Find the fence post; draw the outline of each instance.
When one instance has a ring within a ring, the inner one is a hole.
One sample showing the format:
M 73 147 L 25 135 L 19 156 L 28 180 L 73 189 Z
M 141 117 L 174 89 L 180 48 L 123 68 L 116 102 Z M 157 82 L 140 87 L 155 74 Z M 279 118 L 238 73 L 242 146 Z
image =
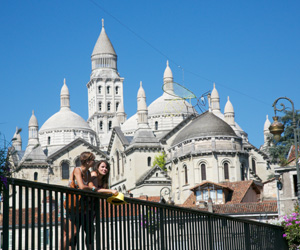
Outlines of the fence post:
M 3 248 L 4 250 L 8 250 L 9 248 L 9 184 L 8 184 L 6 189 L 4 186 L 3 193 Z
M 213 234 L 212 229 L 211 218 L 212 220 L 211 215 L 209 215 L 208 218 L 208 228 L 209 238 L 209 242 L 210 250 L 213 250 L 214 249 Z
M 159 208 L 160 222 L 161 239 L 161 248 L 162 250 L 166 249 L 164 247 L 164 236 L 165 238 L 164 233 L 164 228 L 163 221 L 164 223 L 163 216 L 163 208 Z
M 245 244 L 245 248 L 246 250 L 250 250 L 251 248 L 250 235 L 249 224 L 244 222 L 244 230 Z

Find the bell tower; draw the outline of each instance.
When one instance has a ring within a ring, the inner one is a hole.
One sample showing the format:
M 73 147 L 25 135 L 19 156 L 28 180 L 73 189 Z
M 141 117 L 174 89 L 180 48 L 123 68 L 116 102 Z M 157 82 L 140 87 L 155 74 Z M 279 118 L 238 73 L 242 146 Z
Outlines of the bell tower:
M 117 70 L 117 55 L 111 42 L 106 33 L 104 26 L 104 21 L 102 18 L 102 29 L 94 48 L 91 58 L 92 71 L 90 76 L 90 80 L 87 84 L 88 92 L 88 122 L 91 128 L 98 134 L 100 141 L 100 147 L 104 149 L 112 128 L 112 120 L 116 114 L 120 124 L 122 124 L 126 119 L 126 115 L 124 111 L 123 92 L 123 84 L 124 78 L 121 78 Z

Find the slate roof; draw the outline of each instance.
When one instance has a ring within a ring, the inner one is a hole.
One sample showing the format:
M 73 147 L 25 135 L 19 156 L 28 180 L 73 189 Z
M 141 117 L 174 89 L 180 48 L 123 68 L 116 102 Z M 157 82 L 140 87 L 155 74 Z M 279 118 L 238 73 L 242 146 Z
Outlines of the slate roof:
M 228 136 L 237 137 L 233 129 L 224 121 L 223 120 L 212 113 L 213 112 L 206 112 L 198 116 L 188 125 L 183 129 L 178 134 L 175 138 L 172 144 L 173 146 L 182 142 L 190 139 L 202 137 L 219 136 Z
M 157 164 L 156 166 L 152 167 L 149 171 L 145 172 L 136 182 L 136 186 L 143 185 L 141 184 L 147 183 L 151 183 L 154 181 L 148 181 L 154 173 L 158 171 L 165 176 L 166 180 L 162 182 L 160 180 L 160 183 L 166 183 L 171 185 L 172 181 L 171 179 L 165 171 L 161 169 Z

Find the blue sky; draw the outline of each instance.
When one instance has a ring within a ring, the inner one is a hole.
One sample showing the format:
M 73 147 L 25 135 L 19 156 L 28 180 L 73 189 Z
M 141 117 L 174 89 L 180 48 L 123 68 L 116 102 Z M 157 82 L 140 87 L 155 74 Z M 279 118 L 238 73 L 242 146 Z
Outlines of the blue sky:
M 34 109 L 40 127 L 52 115 L 58 111 L 60 106 L 60 91 L 65 77 L 71 94 L 71 110 L 88 119 L 87 84 L 91 71 L 90 56 L 101 29 L 101 18 L 104 18 L 106 31 L 118 55 L 118 69 L 121 76 L 125 78 L 124 87 L 125 111 L 129 117 L 136 112 L 136 96 L 141 80 L 146 93 L 148 105 L 162 94 L 163 74 L 168 58 L 176 82 L 181 84 L 199 96 L 212 88 L 214 81 L 220 96 L 222 112 L 229 95 L 235 110 L 236 122 L 249 134 L 249 141 L 258 147 L 263 143 L 263 127 L 266 115 L 273 116 L 272 104 L 277 97 L 286 96 L 294 101 L 296 109 L 300 109 L 299 95 L 300 91 L 300 1 L 180 1 L 176 0 L 156 1 L 143 1 L 57 0 L 46 1 L 36 0 L 22 1 L 0 1 L 0 64 L 1 72 L 0 76 L 2 105 L 0 115 L 0 133 L 8 140 L 13 137 L 16 125 L 22 128 L 23 149 L 27 146 L 28 130 L 28 122 Z

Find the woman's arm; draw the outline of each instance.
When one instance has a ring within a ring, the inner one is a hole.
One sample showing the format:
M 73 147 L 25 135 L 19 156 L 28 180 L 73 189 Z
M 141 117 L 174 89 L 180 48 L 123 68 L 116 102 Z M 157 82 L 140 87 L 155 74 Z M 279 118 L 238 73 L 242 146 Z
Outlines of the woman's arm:
M 82 176 L 81 172 L 79 168 L 75 168 L 74 173 L 75 178 L 77 182 L 77 184 L 79 188 L 79 189 L 86 190 L 92 190 L 92 187 L 88 185 L 85 185 L 83 182 Z M 88 173 L 89 175 L 89 179 L 90 177 L 90 173 Z
M 96 191 L 99 193 L 110 194 L 114 195 L 118 195 L 119 192 L 116 190 L 101 188 Z

